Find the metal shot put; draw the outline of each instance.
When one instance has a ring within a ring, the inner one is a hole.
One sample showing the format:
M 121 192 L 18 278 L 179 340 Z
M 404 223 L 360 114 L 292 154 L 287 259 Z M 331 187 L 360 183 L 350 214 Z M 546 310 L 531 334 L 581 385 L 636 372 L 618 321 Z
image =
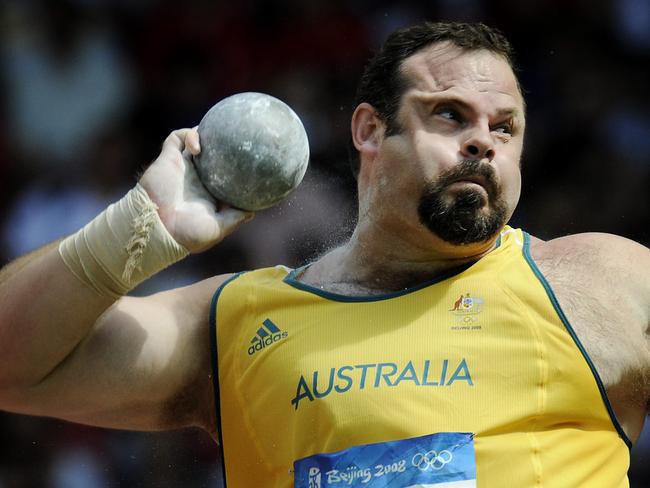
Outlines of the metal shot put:
M 214 197 L 237 208 L 252 211 L 257 211 L 273 206 L 285 198 L 300 184 L 306 171 L 309 158 L 309 149 L 307 135 L 299 118 L 291 108 L 276 98 L 265 94 L 250 92 L 233 95 L 221 101 L 211 108 L 200 122 L 198 129 L 202 152 L 193 158 L 200 179 Z
M 650 403 L 650 251 L 642 245 L 613 234 L 582 233 L 544 241 L 508 224 L 520 199 L 526 108 L 509 42 L 500 31 L 480 23 L 424 22 L 394 31 L 365 68 L 358 87 L 350 124 L 351 167 L 358 189 L 358 220 L 349 241 L 294 269 L 282 265 L 218 276 L 142 298 L 127 295 L 136 285 L 188 255 L 212 248 L 250 219 L 253 211 L 275 204 L 300 182 L 308 159 L 307 139 L 297 116 L 270 96 L 248 93 L 225 99 L 206 115 L 198 130 L 181 128 L 168 135 L 158 156 L 131 191 L 74 234 L 10 263 L 0 271 L 0 409 L 112 428 L 150 431 L 200 427 L 219 442 L 225 482 L 229 488 L 448 487 L 627 487 L 631 447 L 641 434 Z

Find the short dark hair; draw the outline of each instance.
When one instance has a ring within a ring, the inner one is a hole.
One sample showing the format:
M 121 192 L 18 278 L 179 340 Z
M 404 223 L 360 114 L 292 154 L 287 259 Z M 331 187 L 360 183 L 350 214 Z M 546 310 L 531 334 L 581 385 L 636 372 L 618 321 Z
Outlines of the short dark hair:
M 406 87 L 405 81 L 399 72 L 403 61 L 417 52 L 433 44 L 447 42 L 464 50 L 470 51 L 483 49 L 501 55 L 514 70 L 513 51 L 509 41 L 498 29 L 489 27 L 482 23 L 440 22 L 423 22 L 418 24 L 399 29 L 391 34 L 380 49 L 371 59 L 365 68 L 357 88 L 354 107 L 363 102 L 371 104 L 386 124 L 387 135 L 399 133 L 400 127 L 396 120 L 400 99 Z M 350 139 L 350 159 L 352 171 L 356 179 L 358 175 L 360 163 L 358 152 Z

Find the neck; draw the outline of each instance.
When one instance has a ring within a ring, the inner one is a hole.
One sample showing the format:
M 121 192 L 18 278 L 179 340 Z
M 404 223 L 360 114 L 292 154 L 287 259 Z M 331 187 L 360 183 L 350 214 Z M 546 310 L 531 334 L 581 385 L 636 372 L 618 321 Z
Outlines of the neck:
M 301 280 L 307 283 L 330 291 L 351 294 L 380 294 L 402 290 L 433 279 L 455 268 L 477 261 L 496 247 L 497 236 L 478 244 L 455 246 L 442 241 L 426 230 L 415 239 L 406 235 L 384 229 L 358 225 L 349 241 L 344 245 L 330 252 L 307 269 Z

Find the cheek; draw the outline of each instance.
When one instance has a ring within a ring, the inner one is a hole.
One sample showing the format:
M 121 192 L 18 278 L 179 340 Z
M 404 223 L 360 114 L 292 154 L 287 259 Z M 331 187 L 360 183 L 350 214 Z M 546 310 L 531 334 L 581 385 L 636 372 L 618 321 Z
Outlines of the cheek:
M 518 203 L 521 193 L 521 176 L 520 172 L 517 172 L 513 179 L 509 193 L 509 200 L 514 207 Z
M 420 171 L 420 177 L 425 182 L 430 182 L 434 181 L 438 178 L 439 174 L 452 167 L 459 161 L 459 145 L 453 138 L 437 136 L 429 133 L 423 132 L 419 137 L 415 136 L 413 146 L 414 158 L 414 162 L 418 167 Z
M 410 139 L 404 136 L 393 136 L 385 141 L 382 147 L 381 168 L 382 166 L 382 183 L 388 187 L 393 192 L 401 192 L 411 187 L 417 182 L 423 180 L 423 166 L 420 162 L 420 156 L 417 145 Z
M 508 166 L 506 171 L 501 171 L 501 184 L 504 198 L 512 211 L 518 202 L 521 194 L 521 174 L 518 163 L 517 165 Z

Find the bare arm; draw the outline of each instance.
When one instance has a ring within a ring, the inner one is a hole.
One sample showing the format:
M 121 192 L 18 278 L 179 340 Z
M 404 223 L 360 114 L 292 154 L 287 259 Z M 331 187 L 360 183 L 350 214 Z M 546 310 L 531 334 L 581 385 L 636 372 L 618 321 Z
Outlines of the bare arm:
M 626 324 L 621 324 L 620 333 L 629 335 L 639 352 L 635 355 L 633 350 L 626 352 L 629 357 L 638 357 L 641 371 L 639 383 L 632 386 L 627 394 L 634 399 L 631 403 L 638 406 L 640 420 L 638 430 L 639 434 L 642 429 L 644 417 L 642 413 L 644 404 L 646 413 L 650 413 L 650 250 L 636 242 L 617 236 L 597 234 L 604 241 L 602 248 L 606 248 L 609 252 L 603 253 L 604 257 L 603 261 L 608 262 L 614 271 L 611 285 L 627 296 L 632 306 L 632 312 L 628 315 Z M 612 289 L 612 294 L 617 291 Z M 638 323 L 638 327 L 633 326 Z
M 109 307 L 83 336 L 74 349 L 52 372 L 33 385 L 11 387 L 2 391 L 2 409 L 26 414 L 52 416 L 76 422 L 108 427 L 138 430 L 161 430 L 193 425 L 202 427 L 211 432 L 215 431 L 211 378 L 208 318 L 212 293 L 226 277 L 213 278 L 184 288 L 160 293 L 146 298 L 124 297 Z
M 58 243 L 53 243 L 15 261 L 0 271 L 0 362 L 0 390 L 33 386 L 50 373 L 73 349 L 87 333 L 88 324 L 92 324 L 99 315 L 111 305 L 112 299 L 100 296 L 83 285 L 67 268 L 58 253 Z
M 89 424 L 136 429 L 159 429 L 199 424 L 211 429 L 210 420 L 199 409 L 186 407 L 210 402 L 209 366 L 208 311 L 211 295 L 223 278 L 214 278 L 189 287 L 142 298 L 116 298 L 103 295 L 68 268 L 55 243 L 7 265 L 0 273 L 0 409 L 29 414 L 52 416 Z M 217 243 L 243 223 L 248 214 L 225 207 L 217 211 L 217 204 L 207 194 L 181 152 L 186 147 L 196 154 L 199 150 L 197 131 L 184 129 L 172 133 L 165 142 L 160 156 L 145 173 L 140 183 L 157 206 L 161 221 L 174 240 L 193 252 L 199 252 Z M 106 249 L 121 248 L 125 243 L 105 242 Z M 189 396 L 194 399 L 174 413 L 174 405 L 179 405 Z

